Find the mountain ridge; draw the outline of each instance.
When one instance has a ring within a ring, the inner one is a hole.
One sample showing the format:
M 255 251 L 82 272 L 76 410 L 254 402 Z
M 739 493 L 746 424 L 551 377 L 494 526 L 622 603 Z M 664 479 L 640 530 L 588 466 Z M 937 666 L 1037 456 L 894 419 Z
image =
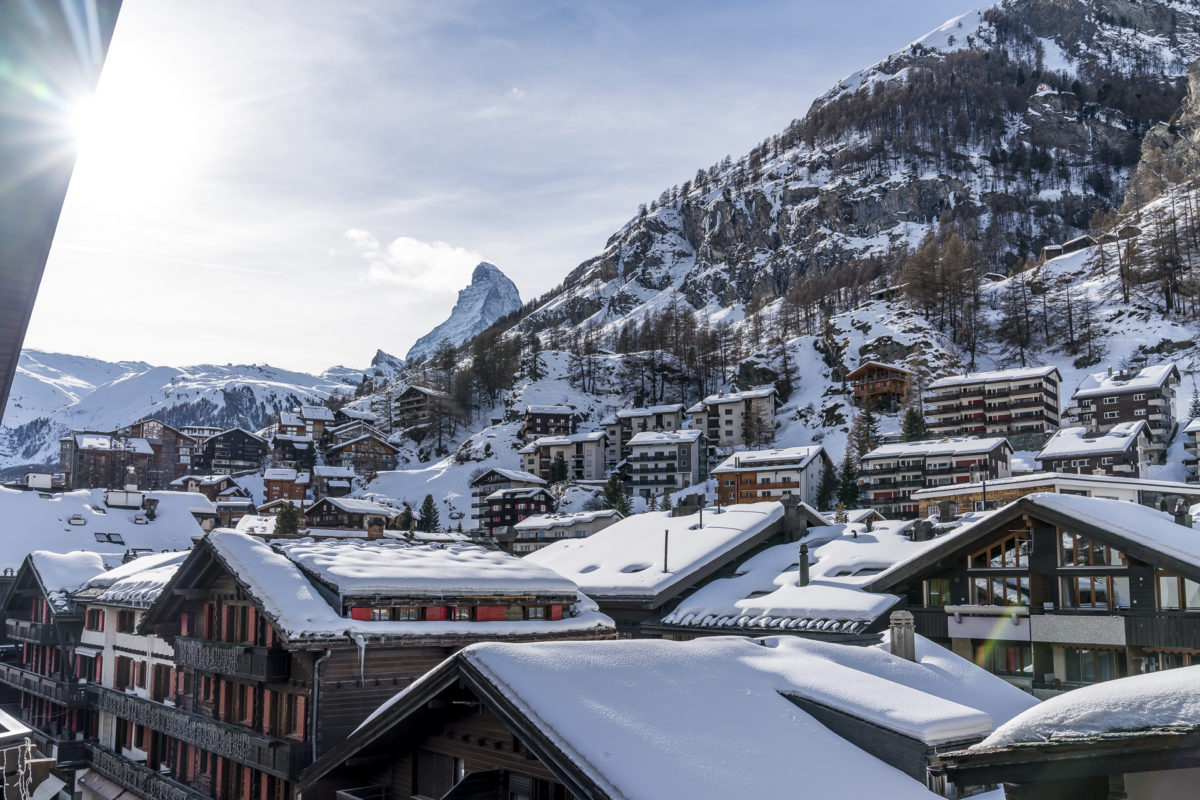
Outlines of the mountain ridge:
M 516 286 L 499 268 L 489 262 L 483 261 L 474 268 L 470 283 L 458 293 L 457 300 L 448 318 L 416 341 L 405 356 L 405 362 L 421 361 L 430 357 L 444 341 L 456 348 L 488 328 L 505 316 L 521 308 L 522 303 Z

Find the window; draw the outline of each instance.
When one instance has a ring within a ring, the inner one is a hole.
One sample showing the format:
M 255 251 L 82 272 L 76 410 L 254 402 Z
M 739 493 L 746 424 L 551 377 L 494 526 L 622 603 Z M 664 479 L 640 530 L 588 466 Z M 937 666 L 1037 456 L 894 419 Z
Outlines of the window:
M 1147 416 L 1147 409 L 1143 408 L 1134 409 L 1133 414 L 1136 417 Z
M 1138 393 L 1133 395 L 1133 401 L 1143 401 L 1147 398 L 1145 393 Z
M 1059 565 L 1064 567 L 1079 566 L 1112 566 L 1123 567 L 1127 566 L 1126 558 L 1122 553 L 1106 545 L 1094 541 L 1080 534 L 1064 531 L 1060 535 Z
M 925 580 L 925 605 L 928 607 L 941 607 L 951 603 L 950 594 L 950 580 L 943 577 Z
M 466 606 L 455 606 L 453 609 L 453 615 L 452 617 L 453 621 L 471 621 L 471 608 Z
M 975 646 L 975 663 L 996 675 L 1023 677 L 1030 677 L 1032 673 L 1032 649 L 1026 645 L 1006 645 L 989 642 Z
M 97 609 L 89 609 L 86 614 L 85 623 L 85 628 L 90 631 L 102 632 L 104 629 L 104 611 Z
M 1162 610 L 1185 611 L 1200 611 L 1200 583 L 1173 574 L 1165 571 L 1160 570 L 1156 572 L 1158 593 L 1158 608 Z
M 1105 397 L 1103 400 L 1103 404 L 1108 405 L 1112 405 L 1118 403 L 1118 397 Z
M 972 569 L 987 568 L 991 569 L 1002 568 L 1027 568 L 1030 545 L 1026 529 L 1012 532 L 1005 538 L 971 555 L 968 560 L 968 568 Z
M 118 620 L 117 631 L 121 633 L 133 633 L 135 625 L 135 615 L 133 611 L 129 610 L 122 610 L 118 612 Z
M 423 749 L 418 749 L 415 760 L 415 771 L 413 783 L 414 795 L 425 798 L 439 798 L 446 794 L 451 788 L 465 777 L 465 766 L 462 759 Z
M 1125 576 L 1073 576 L 1062 579 L 1062 602 L 1065 607 L 1083 609 L 1130 608 L 1130 587 L 1129 578 Z
M 420 609 L 416 607 L 397 607 L 392 610 L 392 619 L 399 621 L 420 621 Z
M 386 621 L 392 619 L 391 613 L 391 609 L 386 607 L 373 607 L 371 610 L 371 621 Z
M 1113 457 L 1102 457 L 1101 460 L 1101 465 L 1111 465 L 1115 462 Z
M 1103 419 L 1115 419 L 1119 417 L 1119 411 L 1107 411 L 1103 413 Z
M 1066 656 L 1066 681 L 1080 683 L 1091 683 L 1127 676 L 1127 668 L 1124 651 L 1090 649 L 1086 648 L 1063 648 Z
M 1029 597 L 1030 583 L 1028 577 L 1010 576 L 993 576 L 989 577 L 976 577 L 972 579 L 974 592 L 972 602 L 976 605 L 994 605 L 998 606 L 1011 605 L 1029 605 Z

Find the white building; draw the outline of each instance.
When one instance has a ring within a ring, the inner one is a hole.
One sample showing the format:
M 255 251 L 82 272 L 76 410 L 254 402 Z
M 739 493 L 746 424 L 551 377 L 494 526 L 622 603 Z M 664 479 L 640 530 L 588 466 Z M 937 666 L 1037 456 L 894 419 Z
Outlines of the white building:
M 607 456 L 609 469 L 614 469 L 619 461 L 629 456 L 628 442 L 636 434 L 642 432 L 675 431 L 683 428 L 684 404 L 667 404 L 643 408 L 621 409 L 601 421 L 608 436 L 608 445 Z
M 834 469 L 832 461 L 821 445 L 736 452 L 711 471 L 717 481 L 719 497 L 723 505 L 778 500 L 785 496 L 794 496 L 813 507 L 817 507 L 817 497 L 823 474 Z
M 552 467 L 561 455 L 567 467 L 566 480 L 601 480 L 605 478 L 607 436 L 602 430 L 592 432 L 542 437 L 523 447 L 518 451 L 522 458 L 522 470 L 552 482 Z
M 774 442 L 775 420 L 775 411 L 779 402 L 778 393 L 772 384 L 744 391 L 711 395 L 687 410 L 691 417 L 691 427 L 705 433 L 710 447 L 762 446 Z
M 1187 469 L 1187 479 L 1190 484 L 1200 482 L 1200 469 L 1198 469 L 1198 455 L 1200 455 L 1200 417 L 1191 420 L 1183 430 L 1184 440 L 1183 445 L 1188 455 L 1184 458 L 1184 462 Z
M 631 490 L 647 498 L 670 492 L 674 492 L 702 481 L 707 477 L 705 450 L 706 442 L 703 433 L 695 428 L 677 431 L 647 432 L 636 433 L 629 441 L 630 454 L 626 460 L 627 468 L 624 474 Z
M 512 553 L 516 555 L 523 555 L 540 549 L 558 540 L 568 538 L 585 538 L 625 518 L 617 509 L 603 509 L 594 511 L 556 514 L 540 514 L 528 517 L 515 524 L 516 538 L 513 543 Z

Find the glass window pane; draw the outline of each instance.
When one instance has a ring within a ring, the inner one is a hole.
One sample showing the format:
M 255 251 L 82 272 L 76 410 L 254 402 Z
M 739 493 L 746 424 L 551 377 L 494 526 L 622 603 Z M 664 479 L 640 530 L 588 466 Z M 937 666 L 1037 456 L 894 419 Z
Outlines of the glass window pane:
M 1186 608 L 1189 610 L 1200 610 L 1200 582 L 1184 579 L 1184 592 Z
M 1082 669 L 1080 651 L 1075 648 L 1065 648 L 1066 672 L 1067 681 L 1081 681 Z
M 1130 583 L 1128 577 L 1112 577 L 1112 587 L 1114 607 L 1126 609 L 1131 607 L 1130 594 Z
M 1091 579 L 1093 594 L 1093 607 L 1102 608 L 1107 608 L 1109 604 L 1107 581 L 1105 577 L 1096 577 Z
M 1096 666 L 1095 651 L 1084 649 L 1080 649 L 1080 660 L 1082 669 L 1081 678 L 1082 682 L 1094 682 L 1096 679 Z
M 1074 555 L 1075 551 L 1074 544 L 1074 538 L 1072 534 L 1065 532 L 1061 534 L 1061 546 L 1060 565 L 1072 565 L 1074 562 Z
M 988 580 L 985 578 L 975 578 L 973 582 L 974 584 L 974 604 L 979 605 L 986 605 L 990 603 L 988 591 Z
M 1173 576 L 1160 576 L 1158 580 L 1159 588 L 1160 609 L 1167 610 L 1180 610 L 1180 602 L 1177 577 Z
M 1062 588 L 1063 594 L 1062 601 L 1064 606 L 1070 608 L 1074 608 L 1078 607 L 1078 598 L 1076 582 L 1076 578 L 1064 578 L 1062 581 Z

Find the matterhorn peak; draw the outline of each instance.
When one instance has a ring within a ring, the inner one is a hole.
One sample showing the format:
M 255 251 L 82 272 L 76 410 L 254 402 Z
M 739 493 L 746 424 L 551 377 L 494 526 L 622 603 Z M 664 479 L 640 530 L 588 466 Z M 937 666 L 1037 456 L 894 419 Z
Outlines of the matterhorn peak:
M 405 357 L 406 362 L 423 359 L 431 355 L 443 340 L 456 347 L 466 342 L 501 318 L 521 307 L 521 300 L 516 285 L 495 265 L 484 260 L 474 268 L 470 284 L 459 291 L 458 299 L 448 319 L 417 340 Z

